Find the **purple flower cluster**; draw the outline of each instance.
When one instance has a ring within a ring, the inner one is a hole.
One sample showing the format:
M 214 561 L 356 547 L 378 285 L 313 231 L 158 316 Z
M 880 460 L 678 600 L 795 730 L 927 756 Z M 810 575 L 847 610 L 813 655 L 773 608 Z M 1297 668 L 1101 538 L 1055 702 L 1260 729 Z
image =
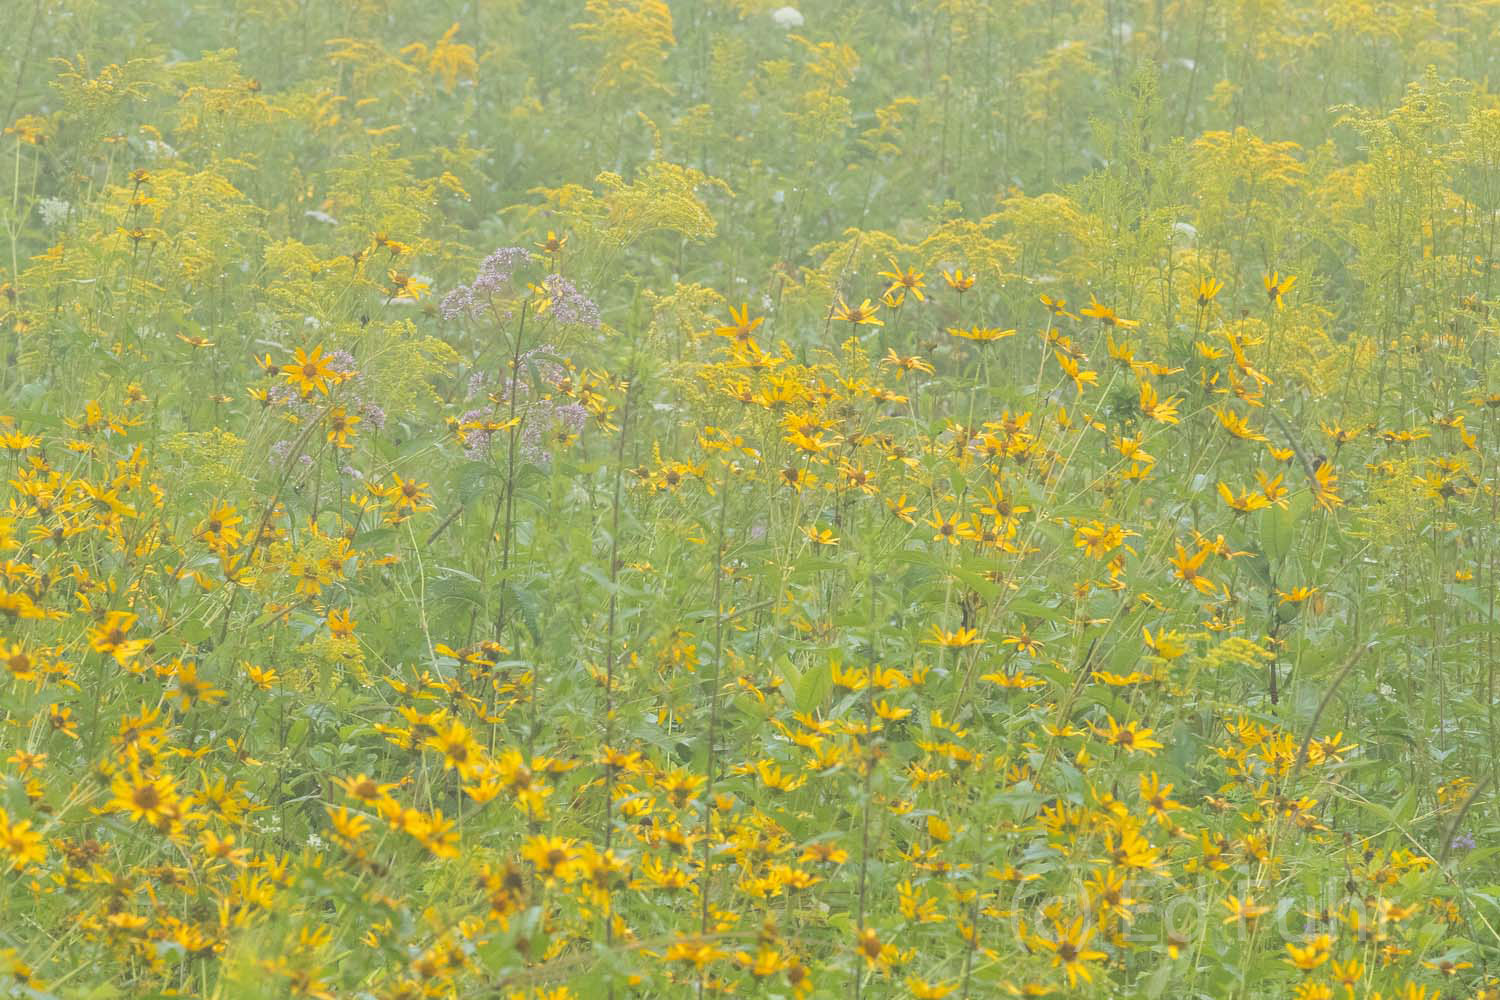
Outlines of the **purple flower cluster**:
M 551 274 L 542 280 L 550 302 L 549 311 L 558 323 L 566 325 L 581 325 L 597 329 L 600 323 L 600 317 L 598 305 L 567 279 L 557 274 Z
M 314 463 L 312 456 L 304 453 L 293 455 L 294 440 L 284 439 L 271 444 L 270 455 L 276 461 L 282 463 L 289 463 L 294 460 L 306 468 Z
M 346 350 L 338 350 L 328 355 L 329 367 L 340 375 L 345 381 L 356 378 L 359 374 L 353 354 Z
M 466 457 L 472 460 L 480 460 L 488 452 L 495 432 L 479 427 L 468 426 L 495 420 L 497 411 L 492 407 L 488 406 L 470 410 L 461 415 L 460 422 L 464 428 L 462 432 Z
M 1473 850 L 1477 844 L 1475 837 L 1470 833 L 1465 832 L 1454 836 L 1450 844 L 1450 850 L 1457 851 L 1464 851 Z
M 288 407 L 295 406 L 301 403 L 301 397 L 289 383 L 282 382 L 276 384 L 270 388 L 267 394 L 267 398 L 270 404 L 280 407 Z
M 383 428 L 386 422 L 386 413 L 376 402 L 367 401 L 360 404 L 359 413 L 363 421 L 376 431 Z
M 552 452 L 545 446 L 564 438 L 572 438 L 583 430 L 588 415 L 586 408 L 579 402 L 570 400 L 560 404 L 555 400 L 547 400 L 546 410 L 531 427 L 522 426 L 521 445 L 528 458 L 537 464 L 549 464 Z
M 518 443 L 521 455 L 527 461 L 537 465 L 547 465 L 551 460 L 550 444 L 554 441 L 575 436 L 583 429 L 587 416 L 586 407 L 575 401 L 559 401 L 549 397 L 535 400 L 527 406 L 524 420 L 520 426 Z M 489 454 L 497 433 L 480 427 L 470 427 L 464 431 L 464 455 L 471 460 L 482 460 Z M 497 407 L 489 406 L 465 412 L 460 419 L 466 425 L 488 422 L 502 423 L 502 415 Z
M 505 290 L 518 267 L 532 258 L 528 249 L 518 246 L 497 249 L 483 260 L 474 280 L 470 284 L 457 286 L 446 294 L 438 306 L 442 314 L 449 321 L 464 317 L 474 317 L 484 309 L 495 295 Z
M 541 344 L 518 355 L 516 368 L 509 379 L 500 385 L 495 397 L 504 403 L 509 401 L 513 384 L 520 404 L 526 404 L 533 392 L 533 383 L 530 375 L 534 370 L 537 381 L 548 387 L 555 388 L 562 385 L 567 376 L 567 372 L 559 357 L 549 345 Z M 487 393 L 491 378 L 487 372 L 477 370 L 472 372 L 467 383 L 466 398 L 472 399 Z
M 465 412 L 460 418 L 462 424 L 503 423 L 511 411 L 511 393 L 514 386 L 516 412 L 524 417 L 519 433 L 519 445 L 524 459 L 540 466 L 551 461 L 551 452 L 547 446 L 551 441 L 580 433 L 586 421 L 587 411 L 579 402 L 538 394 L 538 387 L 544 392 L 559 388 L 567 377 L 567 370 L 548 346 L 543 345 L 521 354 L 517 368 L 510 379 L 500 385 L 487 404 Z M 472 460 L 485 458 L 496 434 L 479 427 L 464 431 L 465 454 Z M 489 379 L 480 371 L 470 377 L 468 388 L 470 398 L 486 393 Z
M 552 388 L 559 386 L 568 374 L 557 356 L 548 345 L 540 345 L 520 354 L 518 368 L 513 377 L 513 383 L 522 399 L 531 391 L 531 382 L 524 377 L 530 370 L 534 369 L 539 380 Z M 502 390 L 504 400 L 509 398 L 509 386 Z

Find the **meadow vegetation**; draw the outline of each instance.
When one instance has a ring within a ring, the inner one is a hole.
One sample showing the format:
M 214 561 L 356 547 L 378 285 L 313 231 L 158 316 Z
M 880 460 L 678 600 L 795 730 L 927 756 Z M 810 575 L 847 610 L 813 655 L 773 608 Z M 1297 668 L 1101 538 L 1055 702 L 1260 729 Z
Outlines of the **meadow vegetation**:
M 1500 704 L 1496 574 L 1500 571 L 1500 95 L 1500 4 L 1493 0 L 807 0 L 562 0 L 13 0 L 0 47 L 0 997 L 146 998 L 1048 997 L 1500 999 Z

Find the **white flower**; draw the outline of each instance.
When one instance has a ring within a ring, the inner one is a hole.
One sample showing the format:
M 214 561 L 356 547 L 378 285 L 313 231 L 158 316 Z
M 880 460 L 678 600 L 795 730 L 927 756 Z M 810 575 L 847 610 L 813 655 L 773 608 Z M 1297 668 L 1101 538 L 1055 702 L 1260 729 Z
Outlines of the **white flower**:
M 53 229 L 60 227 L 67 221 L 70 205 L 67 200 L 53 197 L 48 197 L 40 200 L 38 204 L 38 211 L 46 228 Z
M 777 26 L 785 30 L 789 30 L 802 27 L 806 21 L 800 11 L 790 6 L 785 6 L 774 10 L 771 14 L 772 21 Z

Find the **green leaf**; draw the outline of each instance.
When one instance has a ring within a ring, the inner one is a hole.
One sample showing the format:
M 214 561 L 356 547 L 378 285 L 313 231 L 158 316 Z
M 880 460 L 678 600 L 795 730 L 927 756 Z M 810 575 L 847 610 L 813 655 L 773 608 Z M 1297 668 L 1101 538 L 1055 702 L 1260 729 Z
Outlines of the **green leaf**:
M 1278 567 L 1283 563 L 1290 552 L 1295 540 L 1296 520 L 1291 510 L 1274 505 L 1258 513 L 1260 547 L 1273 566 Z
M 775 662 L 775 668 L 789 687 L 794 697 L 802 684 L 803 675 L 791 658 L 782 653 Z
M 1172 964 L 1171 960 L 1165 960 L 1158 966 L 1148 978 L 1144 986 L 1144 995 L 1149 998 L 1156 998 L 1162 996 L 1171 979 Z
M 209 639 L 212 633 L 200 619 L 189 619 L 175 625 L 172 629 L 172 634 L 185 643 L 195 645 Z
M 807 713 L 818 707 L 832 690 L 832 665 L 827 662 L 821 662 L 808 669 L 796 686 L 797 704 L 800 712 Z

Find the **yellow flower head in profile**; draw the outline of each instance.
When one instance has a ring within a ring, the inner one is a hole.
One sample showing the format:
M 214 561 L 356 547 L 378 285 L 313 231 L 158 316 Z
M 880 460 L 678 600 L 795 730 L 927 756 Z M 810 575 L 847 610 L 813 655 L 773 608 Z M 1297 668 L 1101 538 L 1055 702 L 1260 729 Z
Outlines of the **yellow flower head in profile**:
M 422 280 L 412 275 L 393 269 L 388 269 L 388 278 L 391 284 L 390 297 L 393 300 L 419 301 L 430 290 L 430 283 Z
M 1139 409 L 1144 416 L 1161 423 L 1174 424 L 1179 423 L 1178 408 L 1180 401 L 1179 397 L 1160 398 L 1155 388 L 1150 382 L 1143 379 L 1140 384 L 1139 395 Z
M 1055 298 L 1046 294 L 1041 294 L 1038 299 L 1047 309 L 1052 318 L 1062 317 L 1076 320 L 1078 317 L 1066 309 L 1066 299 L 1059 297 Z
M 834 535 L 832 530 L 828 528 L 819 528 L 813 525 L 803 526 L 803 532 L 814 545 L 820 547 L 829 547 L 836 546 L 839 542 L 839 538 Z
M 887 294 L 898 290 L 903 294 L 910 293 L 917 301 L 925 301 L 925 295 L 923 290 L 925 286 L 924 273 L 911 269 L 903 269 L 893 258 L 889 258 L 890 270 L 879 272 L 879 276 L 888 279 L 889 284 L 886 290 Z
M 742 304 L 738 310 L 731 306 L 729 310 L 731 323 L 715 328 L 715 334 L 741 344 L 753 342 L 755 331 L 764 323 L 764 317 L 749 318 L 748 304 Z
M 1084 549 L 1086 554 L 1095 558 L 1102 558 L 1123 545 L 1128 537 L 1136 536 L 1138 533 L 1124 529 L 1122 524 L 1095 520 L 1087 524 L 1081 524 L 1075 528 L 1075 547 Z
M 852 325 L 867 325 L 882 326 L 884 322 L 877 318 L 876 314 L 880 307 L 871 303 L 867 297 L 859 306 L 850 307 L 841 295 L 837 304 L 831 312 L 831 319 L 848 322 Z
M 149 640 L 128 638 L 128 634 L 138 621 L 138 615 L 123 611 L 109 611 L 103 622 L 89 631 L 90 647 L 97 652 L 109 653 L 122 665 L 133 659 L 150 644 Z
M 933 625 L 930 629 L 932 638 L 924 640 L 924 644 L 935 645 L 946 648 L 964 648 L 980 645 L 985 641 L 976 629 L 961 627 L 954 631 L 950 632 L 943 629 L 939 626 Z
M 1012 336 L 1017 332 L 1014 328 L 1002 329 L 975 325 L 967 329 L 952 327 L 948 328 L 948 333 L 952 336 L 977 342 L 994 342 Z
M 959 982 L 929 981 L 909 976 L 905 981 L 907 987 L 915 1000 L 943 1000 L 956 992 L 959 986 Z
M 972 289 L 976 280 L 975 274 L 967 273 L 961 268 L 956 268 L 952 271 L 943 271 L 944 280 L 950 288 L 961 295 Z
M 1125 319 L 1119 316 L 1113 308 L 1104 305 L 1091 293 L 1089 306 L 1080 310 L 1080 316 L 1099 319 L 1102 324 L 1107 327 L 1132 328 L 1139 326 L 1139 321 Z
M 1332 465 L 1325 460 L 1320 460 L 1315 464 L 1312 488 L 1314 499 L 1318 506 L 1330 512 L 1344 503 L 1338 492 L 1338 477 Z
M 1205 308 L 1215 299 L 1224 286 L 1223 282 L 1211 277 L 1205 277 L 1199 281 L 1196 291 L 1196 302 L 1200 309 Z
M 21 142 L 33 145 L 43 145 L 51 129 L 46 119 L 37 115 L 27 115 L 18 119 L 12 124 L 4 128 L 3 134 L 16 136 Z
M 1221 481 L 1217 484 L 1219 493 L 1226 504 L 1237 514 L 1244 514 L 1268 508 L 1272 503 L 1261 493 L 1253 490 L 1237 495 L 1225 482 Z
M 1243 898 L 1231 895 L 1221 901 L 1229 914 L 1221 922 L 1228 924 L 1239 922 L 1249 923 L 1270 912 L 1270 907 L 1266 905 L 1257 903 L 1248 895 Z
M 1177 659 L 1185 653 L 1187 649 L 1185 637 L 1180 632 L 1160 629 L 1154 637 L 1148 628 L 1142 627 L 1144 644 L 1155 655 L 1169 661 Z
M 1285 961 L 1299 970 L 1310 971 L 1326 963 L 1331 956 L 1332 940 L 1328 934 L 1321 934 L 1304 944 L 1289 942 L 1285 945 L 1289 956 Z
M 935 374 L 935 369 L 931 364 L 918 356 L 903 356 L 897 353 L 894 348 L 891 348 L 881 362 L 882 367 L 892 367 L 903 373 L 909 373 L 918 371 L 930 374 Z
M 1236 438 L 1249 441 L 1264 442 L 1268 440 L 1264 435 L 1250 426 L 1246 417 L 1240 415 L 1228 407 L 1220 407 L 1213 411 L 1223 429 Z
M 1296 276 L 1290 275 L 1283 277 L 1280 272 L 1275 270 L 1263 276 L 1263 283 L 1269 300 L 1274 303 L 1277 309 L 1284 308 L 1284 296 L 1290 290 L 1297 280 Z

